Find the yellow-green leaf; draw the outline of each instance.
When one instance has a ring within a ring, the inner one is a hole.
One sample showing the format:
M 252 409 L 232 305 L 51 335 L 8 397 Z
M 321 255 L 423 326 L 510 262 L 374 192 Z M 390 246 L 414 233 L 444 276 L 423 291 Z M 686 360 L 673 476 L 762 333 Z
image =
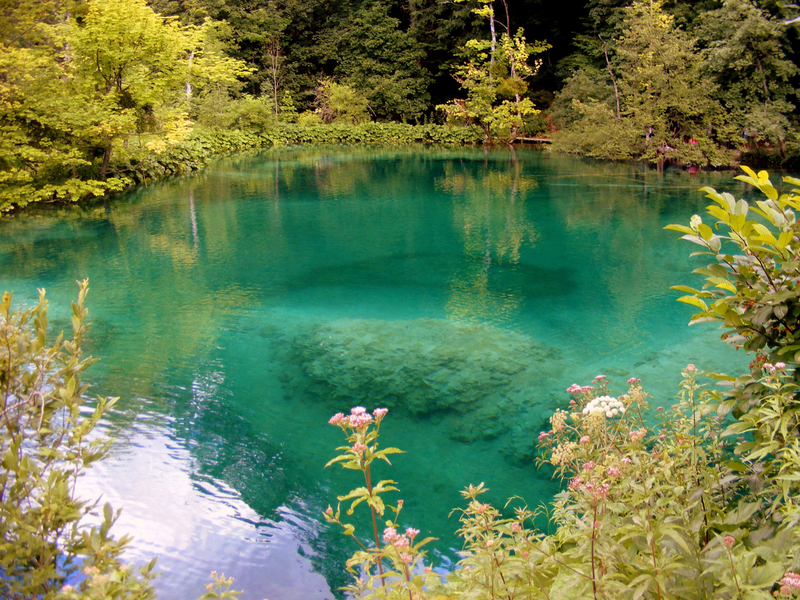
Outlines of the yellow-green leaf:
M 683 302 L 700 308 L 705 311 L 708 311 L 708 307 L 706 303 L 698 297 L 694 296 L 685 296 L 678 298 L 678 302 Z

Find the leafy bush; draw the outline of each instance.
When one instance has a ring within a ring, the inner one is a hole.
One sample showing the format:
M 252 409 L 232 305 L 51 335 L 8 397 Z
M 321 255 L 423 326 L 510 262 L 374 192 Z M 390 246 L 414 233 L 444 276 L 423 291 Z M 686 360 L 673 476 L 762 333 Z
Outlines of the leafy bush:
M 86 332 L 84 300 L 88 289 L 85 281 L 80 284 L 78 300 L 72 304 L 72 340 L 64 340 L 61 334 L 49 345 L 47 338 L 47 303 L 42 290 L 36 307 L 22 312 L 12 312 L 12 294 L 4 292 L 0 306 L 0 385 L 3 395 L 0 435 L 3 467 L 0 478 L 0 596 L 9 599 L 50 598 L 147 599 L 154 597 L 150 581 L 155 559 L 137 571 L 120 561 L 120 555 L 128 539 L 114 540 L 109 531 L 118 516 L 107 503 L 102 509 L 103 521 L 99 526 L 87 526 L 83 519 L 97 507 L 74 497 L 75 484 L 85 468 L 106 455 L 109 442 L 91 432 L 99 420 L 112 406 L 117 399 L 97 398 L 87 417 L 85 393 L 88 387 L 80 381 L 83 372 L 94 360 L 83 355 L 81 346 Z
M 793 194 L 779 195 L 765 172 L 757 174 L 746 168 L 747 175 L 738 178 L 760 189 L 768 198 L 752 207 L 728 194 L 705 190 L 716 203 L 707 209 L 721 235 L 695 215 L 689 227 L 669 226 L 706 250 L 717 262 L 696 271 L 708 279 L 703 290 L 676 286 L 690 294 L 680 299 L 702 309 L 692 321 L 716 320 L 733 332 L 723 335 L 732 343 L 760 353 L 749 374 L 736 378 L 701 372 L 691 363 L 685 369 L 676 403 L 651 409 L 640 379 L 630 378 L 626 394 L 611 395 L 608 378 L 600 374 L 588 385 L 573 384 L 566 392 L 572 397 L 550 417 L 550 430 L 539 433 L 540 462 L 567 484 L 547 510 L 556 532 L 547 535 L 533 527 L 534 513 L 523 504 L 501 510 L 482 502 L 483 484 L 466 488 L 458 533 L 464 542 L 458 569 L 446 575 L 435 574 L 415 539 L 419 532 L 411 528 L 398 535 L 395 519 L 388 522 L 381 543 L 376 519 L 387 509 L 383 495 L 396 489 L 393 480 L 370 485 L 370 463 L 398 449 L 378 450 L 379 425 L 387 410 L 355 407 L 348 416 L 337 414 L 329 421 L 344 430 L 348 440 L 332 463 L 364 472 L 366 484 L 337 499 L 351 502 L 347 515 L 363 502 L 372 510 L 375 545 L 357 537 L 354 525 L 344 522 L 341 510 L 329 507 L 324 515 L 362 545 L 346 565 L 357 578 L 348 591 L 363 598 L 588 598 L 681 599 L 799 597 L 800 591 L 800 409 L 797 364 L 800 352 L 794 332 L 800 315 L 800 238 L 795 214 L 800 198 Z M 708 389 L 709 382 L 721 380 L 731 386 L 728 392 Z M 761 218 L 748 221 L 748 209 Z M 729 255 L 723 244 L 739 248 Z M 397 514 L 403 503 L 388 507 Z
M 323 125 L 323 119 L 318 113 L 310 111 L 305 111 L 297 116 L 296 122 L 300 126 L 304 126 Z
M 353 88 L 344 84 L 340 84 L 330 80 L 323 80 L 316 90 L 316 96 L 315 103 L 317 107 L 317 112 L 325 123 L 357 124 L 369 121 L 369 115 L 367 111 L 368 101 L 365 97 Z

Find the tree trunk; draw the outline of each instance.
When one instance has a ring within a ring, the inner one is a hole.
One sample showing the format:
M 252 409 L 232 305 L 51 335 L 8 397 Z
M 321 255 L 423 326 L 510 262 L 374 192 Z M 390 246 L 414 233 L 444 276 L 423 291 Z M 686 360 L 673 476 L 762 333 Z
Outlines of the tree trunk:
M 193 91 L 190 81 L 187 75 L 187 79 L 185 85 L 185 92 L 187 105 L 190 103 Z M 190 71 L 191 69 L 194 56 L 194 50 L 192 50 L 189 55 L 188 62 L 188 67 Z
M 495 58 L 496 46 L 496 36 L 494 14 L 493 6 L 490 4 L 489 22 L 490 26 L 491 39 L 490 66 L 493 67 Z M 491 72 L 490 77 L 491 79 Z
M 273 94 L 274 113 L 277 121 L 279 115 L 279 109 L 278 92 L 282 81 L 281 70 L 283 60 L 280 51 L 280 45 L 277 40 L 273 39 L 266 43 L 265 49 L 268 60 L 268 67 L 267 71 L 269 76 Z
M 767 79 L 761 62 L 757 52 L 756 53 L 754 49 L 754 53 L 757 65 L 762 77 L 764 90 L 765 92 L 767 102 L 770 103 L 771 101 L 770 93 L 768 88 Z
M 607 51 L 607 45 L 605 41 L 599 34 L 598 36 L 601 40 L 603 44 L 604 55 L 607 65 L 608 71 L 610 75 L 613 85 L 616 103 L 616 115 L 618 120 L 622 119 L 621 118 L 621 112 L 619 94 L 616 79 L 613 73 Z
M 104 153 L 103 160 L 99 177 L 101 181 L 105 181 L 108 168 L 110 161 L 112 150 L 111 142 L 112 141 L 108 140 L 108 146 L 106 146 Z

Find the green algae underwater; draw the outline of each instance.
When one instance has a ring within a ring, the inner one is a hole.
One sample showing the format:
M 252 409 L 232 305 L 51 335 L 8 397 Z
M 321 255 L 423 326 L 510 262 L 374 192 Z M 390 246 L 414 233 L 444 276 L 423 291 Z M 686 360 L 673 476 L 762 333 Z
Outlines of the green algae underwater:
M 459 490 L 484 481 L 496 506 L 516 494 L 532 508 L 548 501 L 560 486 L 533 463 L 537 436 L 553 410 L 569 401 L 564 389 L 604 373 L 618 393 L 636 376 L 654 396 L 653 404 L 671 403 L 683 367 L 691 361 L 706 370 L 740 371 L 748 359 L 725 346 L 713 326 L 686 327 L 692 309 L 677 302 L 670 285 L 696 283 L 689 247 L 663 226 L 686 221 L 708 203 L 698 189 L 706 184 L 741 196 L 748 192 L 728 173 L 655 172 L 644 166 L 596 163 L 534 150 L 281 148 L 224 158 L 196 176 L 166 181 L 105 202 L 82 206 L 34 209 L 0 222 L 0 285 L 15 292 L 15 304 L 33 304 L 38 286 L 47 289 L 54 329 L 66 328 L 76 280 L 90 278 L 88 351 L 101 360 L 86 373 L 95 394 L 122 397 L 105 431 L 116 439 L 112 455 L 86 475 L 80 493 L 124 508 L 116 532 L 135 536 L 128 557 L 137 562 L 159 554 L 160 597 L 180 600 L 199 597 L 212 569 L 233 577 L 243 599 L 332 599 L 347 580 L 343 563 L 356 547 L 323 521 L 321 512 L 358 483 L 354 473 L 323 467 L 343 441 L 340 430 L 327 424 L 331 415 L 357 405 L 390 409 L 381 430 L 382 443 L 405 450 L 376 476 L 399 482 L 404 522 L 439 540 L 430 547 L 434 565 L 446 571 L 457 561 Z

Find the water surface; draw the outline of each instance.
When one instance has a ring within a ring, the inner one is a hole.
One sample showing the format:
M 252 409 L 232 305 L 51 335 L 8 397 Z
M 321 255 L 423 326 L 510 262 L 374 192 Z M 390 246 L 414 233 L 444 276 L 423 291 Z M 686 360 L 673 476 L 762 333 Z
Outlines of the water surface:
M 179 600 L 199 597 L 211 569 L 233 576 L 245 599 L 296 600 L 333 598 L 332 589 L 344 584 L 343 562 L 353 546 L 321 522 L 320 511 L 358 483 L 351 473 L 322 468 L 341 441 L 341 431 L 326 424 L 330 415 L 357 405 L 391 408 L 382 431 L 385 443 L 407 450 L 377 475 L 398 481 L 405 504 L 404 522 L 440 539 L 433 549 L 434 563 L 448 569 L 458 547 L 456 517 L 448 518 L 466 484 L 485 482 L 494 503 L 519 494 L 533 507 L 551 497 L 558 485 L 533 465 L 536 438 L 554 408 L 566 402 L 565 388 L 605 373 L 619 392 L 631 376 L 640 377 L 658 402 L 670 402 L 684 364 L 736 372 L 747 360 L 722 346 L 715 328 L 687 328 L 692 308 L 677 303 L 669 285 L 695 282 L 690 245 L 662 227 L 671 222 L 684 223 L 708 203 L 697 190 L 706 184 L 744 194 L 730 174 L 657 173 L 641 166 L 604 164 L 528 150 L 485 152 L 481 150 L 285 148 L 223 159 L 196 176 L 165 182 L 92 206 L 32 210 L 0 223 L 0 287 L 15 290 L 16 303 L 34 303 L 37 287 L 46 287 L 55 327 L 68 328 L 68 302 L 76 293 L 75 279 L 90 278 L 90 352 L 103 360 L 88 372 L 95 393 L 122 397 L 107 429 L 117 438 L 112 457 L 87 475 L 82 492 L 125 508 L 117 529 L 136 536 L 129 555 L 134 561 L 160 555 L 162 597 Z

